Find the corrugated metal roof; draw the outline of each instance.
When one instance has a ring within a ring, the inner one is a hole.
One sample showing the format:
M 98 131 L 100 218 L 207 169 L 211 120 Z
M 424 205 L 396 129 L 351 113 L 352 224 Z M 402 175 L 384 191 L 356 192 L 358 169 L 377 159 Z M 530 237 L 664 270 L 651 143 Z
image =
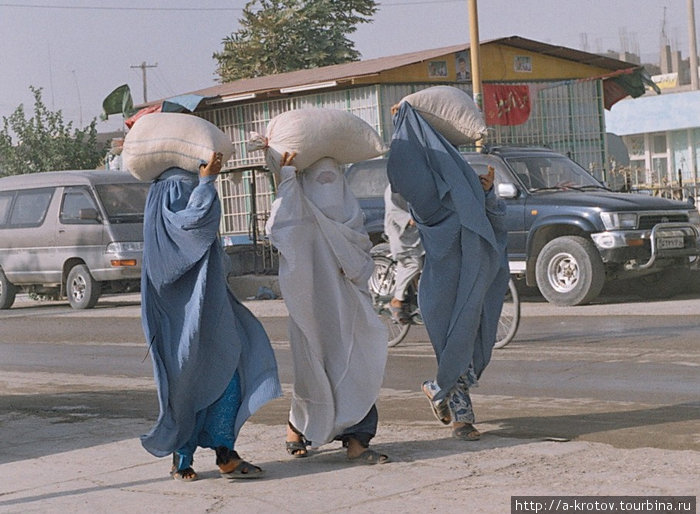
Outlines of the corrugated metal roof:
M 506 45 L 540 54 L 598 67 L 613 71 L 635 67 L 639 65 L 596 54 L 586 52 L 561 46 L 553 45 L 523 38 L 518 36 L 512 36 L 508 37 L 495 39 L 483 44 L 496 43 Z
M 444 47 L 317 68 L 301 70 L 262 77 L 238 80 L 191 92 L 206 97 L 213 97 L 223 99 L 252 94 L 278 93 L 280 89 L 323 84 L 330 83 L 329 88 L 351 84 L 354 80 L 378 74 L 383 72 L 433 59 L 437 57 L 470 49 L 468 44 L 459 44 Z M 613 71 L 635 67 L 636 65 L 607 57 L 527 39 L 517 36 L 511 36 L 482 42 L 481 45 L 499 44 L 601 68 Z
M 193 93 L 208 97 L 214 96 L 227 97 L 251 93 L 263 93 L 271 91 L 277 91 L 282 88 L 294 87 L 335 81 L 340 82 L 350 82 L 354 79 L 374 75 L 389 70 L 435 58 L 442 55 L 465 50 L 469 45 L 455 45 L 446 47 L 403 54 L 395 56 L 384 57 L 317 68 L 301 70 L 279 74 L 247 79 L 243 79 L 196 91 Z

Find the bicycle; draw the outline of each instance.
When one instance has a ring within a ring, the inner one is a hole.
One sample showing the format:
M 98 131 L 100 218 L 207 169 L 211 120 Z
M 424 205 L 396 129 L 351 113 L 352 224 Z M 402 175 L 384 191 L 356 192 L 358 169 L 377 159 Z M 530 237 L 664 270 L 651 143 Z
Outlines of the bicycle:
M 389 304 L 393 295 L 395 284 L 396 262 L 391 256 L 388 243 L 381 243 L 371 248 L 371 253 L 374 263 L 374 269 L 369 281 L 369 289 L 375 310 L 386 326 L 388 331 L 388 347 L 395 347 L 405 339 L 412 325 L 418 325 L 423 324 L 417 302 L 418 281 L 420 276 L 420 271 L 415 273 L 406 291 L 405 300 L 410 318 L 410 322 L 405 324 L 395 323 L 392 318 Z M 497 337 L 493 348 L 503 348 L 513 339 L 519 326 L 521 312 L 519 295 L 514 282 L 511 278 L 507 289 L 501 314 L 498 325 Z

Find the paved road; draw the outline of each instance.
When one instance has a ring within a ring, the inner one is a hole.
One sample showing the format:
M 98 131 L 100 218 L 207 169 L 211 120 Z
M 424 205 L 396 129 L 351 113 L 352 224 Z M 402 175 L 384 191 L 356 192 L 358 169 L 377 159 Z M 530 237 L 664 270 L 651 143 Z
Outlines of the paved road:
M 635 303 L 613 301 L 585 307 L 558 308 L 532 298 L 523 304 L 522 324 L 513 343 L 497 352 L 474 394 L 478 418 L 496 434 L 517 437 L 552 437 L 606 442 L 620 447 L 651 447 L 681 449 L 700 449 L 700 400 L 699 299 L 688 298 L 676 301 Z M 0 367 L 2 371 L 27 377 L 34 373 L 73 377 L 89 377 L 109 389 L 112 380 L 136 379 L 141 386 L 135 391 L 121 391 L 116 401 L 107 390 L 102 401 L 94 399 L 95 416 L 113 412 L 118 403 L 126 414 L 149 420 L 154 414 L 154 397 L 150 379 L 152 374 L 141 331 L 138 295 L 107 298 L 92 311 L 74 311 L 64 304 L 21 302 L 12 310 L 0 312 Z M 435 362 L 424 328 L 415 326 L 404 343 L 390 350 L 383 392 L 379 405 L 384 420 L 401 423 L 432 420 L 431 415 L 418 391 L 420 382 L 434 374 Z M 291 384 L 291 361 L 286 340 L 286 312 L 282 301 L 248 302 L 249 307 L 260 316 L 274 344 L 283 383 Z M 282 399 L 266 407 L 255 417 L 257 422 L 275 424 L 286 417 L 287 401 Z M 25 403 L 35 409 L 49 407 L 30 390 Z M 69 379 L 66 384 L 55 383 L 57 392 L 76 388 Z
M 510 510 L 511 495 L 697 495 L 700 472 L 700 412 L 698 330 L 699 298 L 643 304 L 610 302 L 578 308 L 557 308 L 535 301 L 524 304 L 522 325 L 515 341 L 497 353 L 474 396 L 482 439 L 474 444 L 455 440 L 432 417 L 418 389 L 419 382 L 434 371 L 433 357 L 423 329 L 411 330 L 408 341 L 391 350 L 380 403 L 380 428 L 375 445 L 392 456 L 393 463 L 379 467 L 348 466 L 341 449 L 330 444 L 306 459 L 289 459 L 282 445 L 291 378 L 283 302 L 249 302 L 250 308 L 263 319 L 278 357 L 286 396 L 267 405 L 244 426 L 236 448 L 267 470 L 269 478 L 251 483 L 229 483 L 217 475 L 212 450 L 198 450 L 194 464 L 203 479 L 190 485 L 168 479 L 168 459 L 155 459 L 141 448 L 137 436 L 150 428 L 157 412 L 155 391 L 140 329 L 138 296 L 102 299 L 95 310 L 78 312 L 62 304 L 18 303 L 15 309 L 0 312 L 0 480 L 0 513 L 127 512 L 131 514 L 241 512 L 281 513 L 376 512 L 473 512 L 501 514 Z

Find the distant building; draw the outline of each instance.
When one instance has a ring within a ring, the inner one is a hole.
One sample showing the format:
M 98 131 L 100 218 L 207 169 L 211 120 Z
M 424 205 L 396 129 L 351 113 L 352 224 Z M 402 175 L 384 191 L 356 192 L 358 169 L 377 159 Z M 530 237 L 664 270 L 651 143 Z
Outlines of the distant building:
M 265 169 L 262 152 L 248 153 L 245 144 L 251 131 L 263 133 L 270 119 L 287 110 L 308 107 L 321 107 L 348 110 L 368 122 L 389 143 L 393 132 L 390 108 L 408 93 L 438 84 L 449 84 L 472 93 L 471 77 L 460 68 L 460 59 L 469 60 L 470 45 L 462 44 L 447 47 L 225 83 L 187 94 L 188 102 L 193 95 L 202 97 L 193 109 L 194 113 L 212 122 L 231 136 L 236 152 L 218 181 L 223 210 L 221 233 L 225 245 L 265 244 L 264 227 L 274 195 L 274 184 Z M 480 43 L 483 110 L 490 129 L 486 143 L 547 146 L 573 158 L 601 179 L 606 178 L 607 150 L 604 110 L 626 96 L 644 94 L 646 77 L 642 66 L 608 57 L 513 36 Z M 141 107 L 153 109 L 159 101 Z
M 700 166 L 700 91 L 691 90 L 690 81 L 689 59 L 681 59 L 681 52 L 672 52 L 667 44 L 662 50 L 660 60 L 661 75 L 651 76 L 653 80 L 662 91 L 661 95 L 646 95 L 633 99 L 625 99 L 616 104 L 605 116 L 606 127 L 609 131 L 622 137 L 630 157 L 630 166 L 626 171 L 632 185 L 647 187 L 660 194 L 680 196 L 679 186 L 684 186 L 683 197 L 698 197 L 698 170 Z

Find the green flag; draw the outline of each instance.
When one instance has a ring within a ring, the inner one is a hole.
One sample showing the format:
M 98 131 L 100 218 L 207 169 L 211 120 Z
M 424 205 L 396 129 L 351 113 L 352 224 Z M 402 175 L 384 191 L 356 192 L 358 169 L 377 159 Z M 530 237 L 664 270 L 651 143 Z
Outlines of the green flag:
M 122 114 L 125 118 L 134 113 L 133 102 L 128 84 L 125 84 L 118 87 L 107 96 L 103 101 L 103 112 L 100 117 L 103 121 L 108 119 L 109 114 Z

